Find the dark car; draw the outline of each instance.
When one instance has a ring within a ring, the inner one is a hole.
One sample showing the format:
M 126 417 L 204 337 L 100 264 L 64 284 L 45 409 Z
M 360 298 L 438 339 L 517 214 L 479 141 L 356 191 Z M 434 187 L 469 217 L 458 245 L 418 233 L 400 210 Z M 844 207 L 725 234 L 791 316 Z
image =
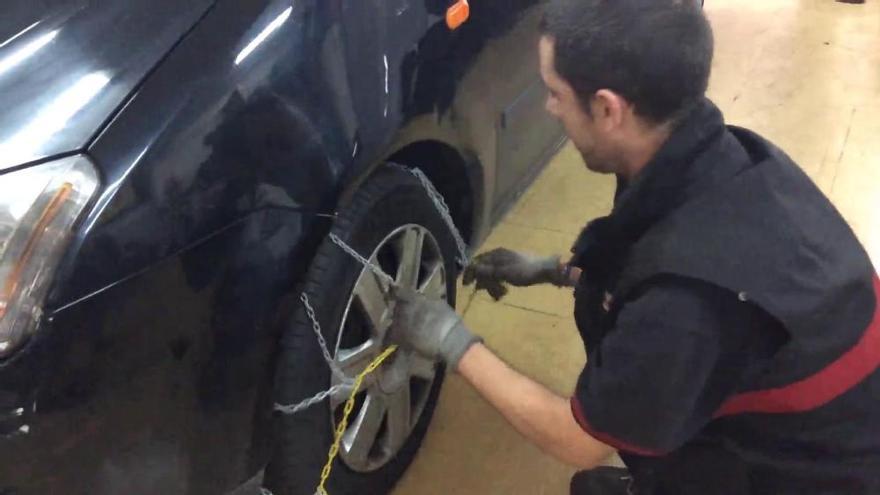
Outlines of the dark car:
M 276 494 L 313 494 L 348 388 L 297 414 L 279 414 L 274 405 L 296 403 L 340 382 L 325 361 L 300 294 L 307 294 L 336 365 L 350 379 L 388 346 L 389 286 L 329 239 L 333 234 L 403 284 L 454 302 L 458 251 L 453 233 L 412 169 L 420 169 L 444 198 L 459 233 L 475 247 L 561 143 L 561 128 L 543 113 L 544 92 L 537 73 L 536 44 L 541 0 L 473 1 L 467 21 L 458 27 L 447 10 L 467 8 L 463 0 L 6 0 L 0 20 L 0 494 L 226 494 L 265 472 L 265 486 Z M 367 379 L 358 397 L 327 489 L 334 495 L 386 493 L 410 463 L 428 427 L 442 378 L 438 365 L 400 350 Z

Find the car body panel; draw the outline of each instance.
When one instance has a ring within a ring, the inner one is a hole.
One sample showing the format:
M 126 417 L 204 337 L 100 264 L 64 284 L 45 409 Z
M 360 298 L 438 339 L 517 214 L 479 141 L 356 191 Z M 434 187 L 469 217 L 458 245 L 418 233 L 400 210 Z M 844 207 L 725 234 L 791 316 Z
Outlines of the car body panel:
M 212 0 L 191 0 L 184 2 L 169 0 L 55 0 L 50 2 L 5 2 L 0 17 L 0 117 L 0 170 L 82 148 L 127 97 L 137 84 L 211 5 Z
M 558 126 L 542 113 L 542 100 L 534 96 L 537 74 L 536 43 L 541 1 L 473 2 L 470 22 L 451 32 L 443 17 L 452 0 L 219 0 L 147 76 L 86 149 L 102 175 L 102 190 L 77 232 L 48 301 L 50 317 L 24 349 L 0 366 L 0 436 L 0 490 L 14 487 L 19 495 L 62 492 L 66 494 L 143 493 L 216 494 L 252 477 L 270 456 L 271 384 L 278 336 L 297 300 L 296 288 L 346 195 L 396 152 L 416 143 L 437 141 L 460 157 L 474 192 L 474 244 L 480 241 L 546 153 L 559 144 Z M 547 142 L 526 141 L 515 168 L 499 162 L 499 143 L 529 138 L 529 127 Z M 10 475 L 1 467 L 28 458 L 30 468 Z
M 288 212 L 275 212 L 252 217 L 151 268 L 53 315 L 27 348 L 2 365 L 3 410 L 24 409 L 23 414 L 4 424 L 0 458 L 4 465 L 0 487 L 16 488 L 15 494 L 100 494 L 223 493 L 263 466 L 271 448 L 269 431 L 255 429 L 269 427 L 271 414 L 271 358 L 275 351 L 277 327 L 265 317 L 281 313 L 290 259 L 284 248 L 300 236 L 299 216 Z

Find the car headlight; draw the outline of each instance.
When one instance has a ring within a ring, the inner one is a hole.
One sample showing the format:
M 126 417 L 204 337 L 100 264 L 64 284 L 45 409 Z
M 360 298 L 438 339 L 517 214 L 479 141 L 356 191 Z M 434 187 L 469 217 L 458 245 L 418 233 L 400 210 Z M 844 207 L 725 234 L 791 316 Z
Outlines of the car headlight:
M 99 179 L 94 167 L 84 156 L 73 156 L 51 162 L 0 175 L 0 357 L 7 356 L 29 337 L 38 324 L 42 314 L 42 305 L 65 247 L 70 238 L 73 226 L 97 190 Z

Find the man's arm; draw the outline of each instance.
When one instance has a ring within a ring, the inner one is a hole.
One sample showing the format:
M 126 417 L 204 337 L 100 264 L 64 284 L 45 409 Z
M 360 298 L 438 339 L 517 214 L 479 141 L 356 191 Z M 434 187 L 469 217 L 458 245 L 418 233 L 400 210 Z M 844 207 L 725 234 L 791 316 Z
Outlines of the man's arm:
M 567 464 L 582 469 L 593 469 L 615 453 L 615 449 L 598 441 L 583 430 L 576 422 L 570 407 L 570 402 L 511 368 L 482 344 L 475 344 L 466 351 L 459 363 L 458 372 L 512 424 L 514 428 L 548 454 Z

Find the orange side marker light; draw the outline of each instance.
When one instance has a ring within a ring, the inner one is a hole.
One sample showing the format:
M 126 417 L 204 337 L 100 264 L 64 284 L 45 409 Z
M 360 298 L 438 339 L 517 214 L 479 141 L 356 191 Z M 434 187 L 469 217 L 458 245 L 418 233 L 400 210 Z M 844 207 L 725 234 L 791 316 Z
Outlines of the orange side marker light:
M 470 9 L 468 0 L 459 0 L 447 10 L 446 19 L 447 25 L 451 30 L 455 30 L 465 23 L 469 19 L 470 13 Z

